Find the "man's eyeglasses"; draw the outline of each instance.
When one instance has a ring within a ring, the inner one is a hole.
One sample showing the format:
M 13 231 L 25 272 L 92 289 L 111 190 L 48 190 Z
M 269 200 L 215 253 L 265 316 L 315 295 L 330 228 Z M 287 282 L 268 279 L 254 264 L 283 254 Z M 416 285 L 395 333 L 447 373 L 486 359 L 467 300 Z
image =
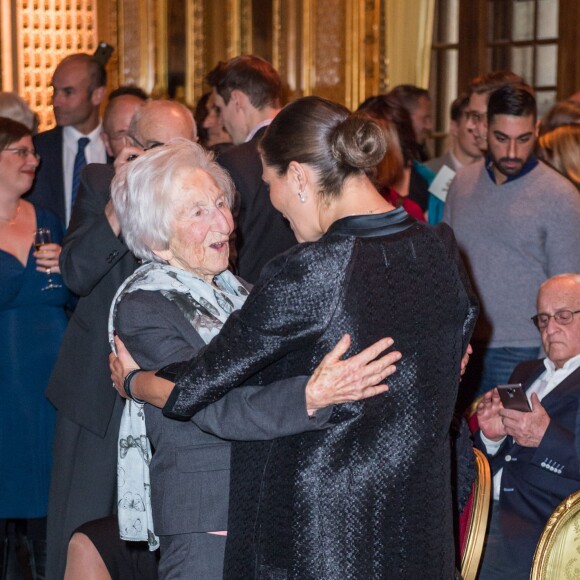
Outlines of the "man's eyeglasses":
M 6 148 L 2 151 L 7 151 L 12 153 L 16 155 L 22 159 L 24 159 L 30 155 L 32 155 L 36 160 L 40 160 L 40 155 L 35 152 L 34 150 L 26 148 Z
M 571 323 L 575 314 L 580 313 L 580 310 L 575 311 L 567 310 L 562 310 L 552 315 L 544 313 L 540 313 L 530 318 L 539 330 L 545 329 L 548 325 L 551 318 L 554 318 L 555 322 L 561 325 L 567 325 Z
M 463 114 L 467 120 L 471 120 L 475 123 L 482 123 L 486 121 L 487 119 L 487 113 L 483 113 L 471 110 L 465 110 Z
M 138 139 L 134 135 L 128 134 L 127 135 L 132 142 L 134 147 L 135 146 L 140 148 L 144 150 L 142 151 L 147 151 L 164 145 L 164 143 L 155 141 L 150 141 L 145 144 L 140 143 Z

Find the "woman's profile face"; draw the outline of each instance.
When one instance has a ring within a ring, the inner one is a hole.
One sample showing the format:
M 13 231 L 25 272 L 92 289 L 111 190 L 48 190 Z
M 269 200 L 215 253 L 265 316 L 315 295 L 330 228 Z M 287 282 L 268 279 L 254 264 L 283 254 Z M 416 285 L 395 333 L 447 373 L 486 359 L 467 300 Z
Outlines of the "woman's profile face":
M 322 235 L 317 218 L 318 214 L 318 208 L 312 192 L 308 192 L 302 188 L 293 169 L 293 161 L 285 175 L 279 176 L 275 169 L 262 162 L 263 170 L 262 179 L 269 187 L 269 192 L 271 203 L 288 221 L 298 242 L 315 241 Z
M 34 145 L 30 136 L 26 136 L 8 145 L 5 149 L 0 152 L 0 176 L 3 183 L 8 186 L 20 195 L 24 194 L 31 188 L 39 161 L 34 155 Z
M 172 235 L 169 250 L 157 253 L 172 265 L 191 272 L 211 283 L 215 276 L 228 268 L 229 238 L 234 228 L 232 215 L 224 194 L 210 175 L 204 171 L 194 168 L 187 168 L 181 172 L 175 182 L 175 192 L 170 202 L 176 207 L 172 227 Z

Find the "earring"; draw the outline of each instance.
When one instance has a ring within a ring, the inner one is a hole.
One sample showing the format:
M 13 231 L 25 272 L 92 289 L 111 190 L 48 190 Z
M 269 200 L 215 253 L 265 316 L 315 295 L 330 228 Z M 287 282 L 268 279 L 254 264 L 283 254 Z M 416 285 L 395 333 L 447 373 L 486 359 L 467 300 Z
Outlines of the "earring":
M 306 202 L 306 198 L 304 196 L 304 190 L 300 190 L 298 193 L 299 198 L 301 203 L 305 203 Z

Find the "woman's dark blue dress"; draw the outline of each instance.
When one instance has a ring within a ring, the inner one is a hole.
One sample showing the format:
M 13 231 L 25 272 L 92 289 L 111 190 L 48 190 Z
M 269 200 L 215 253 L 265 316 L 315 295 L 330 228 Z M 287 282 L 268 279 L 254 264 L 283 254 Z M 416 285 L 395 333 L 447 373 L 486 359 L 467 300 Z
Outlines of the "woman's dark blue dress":
M 31 232 L 31 244 L 26 267 L 13 255 L 0 250 L 0 412 L 0 518 L 34 518 L 46 516 L 47 508 L 55 410 L 46 398 L 44 393 L 67 323 L 65 307 L 70 292 L 64 287 L 42 291 L 47 282 L 47 274 L 37 271 Z M 61 243 L 64 231 L 58 217 L 44 208 L 36 207 L 37 227 L 50 227 L 54 242 Z M 52 280 L 62 285 L 62 277 L 53 273 Z

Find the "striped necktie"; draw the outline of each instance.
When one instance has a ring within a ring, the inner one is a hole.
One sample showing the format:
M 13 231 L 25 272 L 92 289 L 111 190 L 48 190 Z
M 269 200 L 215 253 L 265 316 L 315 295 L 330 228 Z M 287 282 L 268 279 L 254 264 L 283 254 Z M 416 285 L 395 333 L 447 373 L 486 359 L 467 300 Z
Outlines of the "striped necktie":
M 82 137 L 78 139 L 78 149 L 74 160 L 73 177 L 71 195 L 71 211 L 74 206 L 80 182 L 80 175 L 83 168 L 86 164 L 85 149 L 90 141 L 90 139 L 86 137 Z

